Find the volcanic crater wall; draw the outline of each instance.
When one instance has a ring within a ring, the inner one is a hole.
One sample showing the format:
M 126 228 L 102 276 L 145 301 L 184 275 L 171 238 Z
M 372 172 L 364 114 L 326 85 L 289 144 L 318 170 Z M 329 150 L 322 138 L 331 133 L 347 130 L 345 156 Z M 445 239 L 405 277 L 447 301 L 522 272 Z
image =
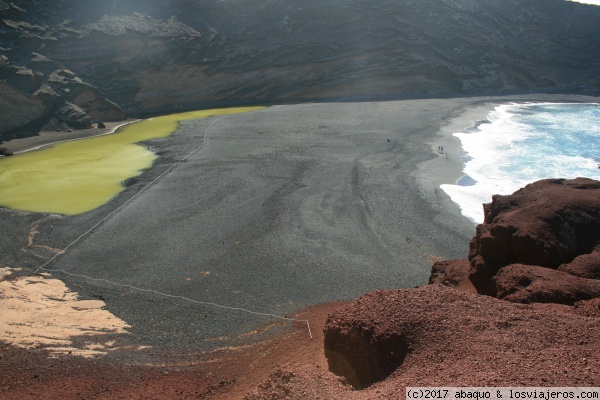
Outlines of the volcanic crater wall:
M 0 0 L 0 75 L 1 135 L 39 129 L 50 123 L 51 128 L 87 126 L 93 120 L 107 120 L 209 106 L 235 104 L 410 95 L 446 95 L 496 93 L 504 91 L 597 88 L 600 71 L 600 8 L 561 0 L 398 0 L 334 0 L 206 1 L 162 0 L 103 2 L 88 0 Z M 76 110 L 74 118 L 58 112 L 65 107 Z

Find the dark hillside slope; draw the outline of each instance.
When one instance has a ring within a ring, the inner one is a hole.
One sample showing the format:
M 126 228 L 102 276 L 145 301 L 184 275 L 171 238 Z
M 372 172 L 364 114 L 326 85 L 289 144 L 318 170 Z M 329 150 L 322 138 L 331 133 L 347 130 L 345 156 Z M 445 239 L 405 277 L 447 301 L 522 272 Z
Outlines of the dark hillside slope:
M 128 0 L 112 1 L 80 0 L 0 0 L 0 134 L 45 128 L 85 127 L 91 122 L 216 105 L 349 98 L 359 96 L 442 95 L 494 93 L 517 90 L 596 90 L 600 81 L 600 7 L 558 0 L 273 0 L 266 1 L 234 0 Z

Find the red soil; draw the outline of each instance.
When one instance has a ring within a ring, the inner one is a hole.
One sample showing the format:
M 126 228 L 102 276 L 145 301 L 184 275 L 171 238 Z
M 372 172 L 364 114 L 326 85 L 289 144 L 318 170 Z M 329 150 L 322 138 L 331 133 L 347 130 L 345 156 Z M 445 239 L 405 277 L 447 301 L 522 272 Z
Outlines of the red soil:
M 0 399 L 31 400 L 109 399 L 240 399 L 259 385 L 281 364 L 297 363 L 315 365 L 327 371 L 327 364 L 323 351 L 323 327 L 328 314 L 344 303 L 332 303 L 312 307 L 296 316 L 310 321 L 314 339 L 310 338 L 305 324 L 297 324 L 275 337 L 245 348 L 225 350 L 208 354 L 188 355 L 184 357 L 165 355 L 165 365 L 139 365 L 100 358 L 91 360 L 73 356 L 65 356 L 50 359 L 42 349 L 23 350 L 0 343 Z

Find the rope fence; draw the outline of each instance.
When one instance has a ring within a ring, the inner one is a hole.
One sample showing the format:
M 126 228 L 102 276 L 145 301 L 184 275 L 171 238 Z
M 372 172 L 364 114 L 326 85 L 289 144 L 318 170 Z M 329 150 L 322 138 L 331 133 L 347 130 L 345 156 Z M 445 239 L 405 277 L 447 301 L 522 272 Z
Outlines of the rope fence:
M 192 299 L 182 296 L 169 294 L 150 289 L 146 289 L 102 279 L 70 273 L 66 271 L 58 269 L 50 269 L 46 267 L 61 255 L 65 254 L 68 250 L 92 232 L 96 228 L 111 217 L 118 212 L 151 186 L 181 163 L 203 148 L 206 142 L 207 135 L 211 128 L 225 116 L 221 116 L 210 124 L 210 126 L 205 130 L 201 144 L 180 160 L 179 160 L 137 192 L 121 205 L 101 219 L 95 224 L 60 251 L 35 270 L 32 275 L 39 274 L 41 270 L 52 273 L 62 273 L 72 277 L 83 278 L 97 282 L 103 282 L 115 286 L 127 288 L 140 292 L 151 293 L 164 297 L 177 299 L 201 305 L 210 306 L 226 310 L 243 312 L 253 315 L 270 317 L 287 321 L 306 323 L 310 338 L 313 339 L 311 328 L 308 320 L 298 319 L 275 315 L 274 314 L 258 312 L 237 307 L 231 307 L 210 302 L 205 302 Z

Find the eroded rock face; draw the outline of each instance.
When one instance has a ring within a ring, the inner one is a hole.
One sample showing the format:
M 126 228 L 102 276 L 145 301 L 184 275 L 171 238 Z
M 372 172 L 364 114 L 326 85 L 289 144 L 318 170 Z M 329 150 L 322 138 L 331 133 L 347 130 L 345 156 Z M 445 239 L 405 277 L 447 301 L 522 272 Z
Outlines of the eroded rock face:
M 600 73 L 600 55 L 596 50 L 598 46 L 600 7 L 558 1 L 539 7 L 539 0 L 469 0 L 457 2 L 453 0 L 379 0 L 339 0 L 208 1 L 198 2 L 163 0 L 101 2 L 93 0 L 13 0 L 0 6 L 0 45 L 2 52 L 0 79 L 28 99 L 46 83 L 63 102 L 69 101 L 83 108 L 95 120 L 109 120 L 96 114 L 118 115 L 120 109 L 132 116 L 219 105 L 324 99 L 331 100 L 364 96 L 461 94 L 597 86 Z M 56 70 L 72 71 L 71 81 L 80 80 L 76 88 L 50 78 Z M 17 116 L 1 134 L 22 126 L 20 120 L 35 121 L 34 116 Z M 42 89 L 45 101 L 54 93 Z M 50 115 L 56 110 L 45 107 Z
M 122 120 L 126 114 L 115 104 L 106 99 L 97 89 L 77 76 L 74 72 L 66 68 L 62 64 L 36 53 L 32 53 L 25 66 L 19 66 L 13 63 L 7 58 L 0 60 L 0 94 L 0 142 L 15 137 L 31 135 L 43 130 L 88 129 L 93 120 Z
M 379 307 L 387 302 L 394 302 L 405 294 L 400 292 L 392 294 L 381 291 L 371 293 L 361 298 L 348 307 L 330 315 L 327 320 L 325 331 L 325 354 L 328 360 L 330 371 L 345 377 L 348 383 L 359 389 L 366 387 L 385 378 L 401 364 L 409 350 L 409 344 L 412 339 L 412 333 L 410 326 L 399 323 L 403 316 L 397 315 L 399 310 L 385 307 L 393 315 L 385 315 L 386 310 Z
M 476 228 L 476 236 L 471 240 L 468 260 L 438 263 L 433 267 L 430 283 L 438 283 L 459 288 L 466 286 L 465 277 L 473 284 L 478 293 L 494 296 L 515 302 L 552 302 L 572 305 L 581 300 L 587 300 L 600 296 L 600 182 L 583 178 L 570 180 L 550 179 L 535 182 L 508 196 L 494 196 L 492 202 L 484 205 L 485 221 Z
M 600 280 L 600 248 L 598 246 L 589 254 L 583 254 L 578 256 L 569 263 L 566 263 L 559 266 L 558 270 L 576 276 L 584 278 Z
M 511 264 L 519 264 L 532 265 L 554 269 L 561 267 L 563 271 L 569 271 L 569 266 L 577 257 L 586 256 L 575 261 L 578 266 L 572 269 L 584 269 L 591 275 L 598 258 L 597 248 L 600 243 L 600 182 L 583 178 L 573 180 L 549 179 L 533 183 L 508 196 L 494 196 L 491 203 L 484 205 L 485 220 L 477 229 L 476 235 L 471 242 L 469 256 L 471 267 L 470 279 L 480 293 L 496 295 L 493 278 L 501 268 Z
M 11 132 L 26 126 L 31 123 L 44 117 L 46 113 L 46 109 L 43 100 L 28 96 L 14 89 L 9 85 L 0 82 L 0 107 L 3 115 L 0 119 L 0 132 Z M 0 141 L 6 138 L 10 138 L 10 134 L 0 135 Z M 6 119 L 3 114 L 7 115 Z
M 461 260 L 456 260 L 438 261 L 433 265 L 428 284 L 440 284 L 446 286 L 453 287 L 465 292 L 476 293 L 477 291 L 469 280 L 469 276 L 471 267 L 469 261 L 465 259 Z
M 590 365 L 598 366 L 598 358 L 589 354 L 597 354 L 600 332 L 597 328 L 598 304 L 597 300 L 579 301 L 574 308 L 556 304 L 517 304 L 485 296 L 461 292 L 455 289 L 439 285 L 429 285 L 420 288 L 382 291 L 370 293 L 331 313 L 325 327 L 325 348 L 330 370 L 343 376 L 356 387 L 365 387 L 382 380 L 386 381 L 366 389 L 364 396 L 356 398 L 398 398 L 374 394 L 395 390 L 403 393 L 403 386 L 422 382 L 426 387 L 442 383 L 459 386 L 496 386 L 503 382 L 553 384 L 565 380 L 583 382 Z M 582 364 L 573 368 L 564 366 L 568 359 Z
M 59 120 L 77 129 L 86 129 L 91 128 L 91 117 L 80 107 L 72 103 L 67 102 L 66 104 L 57 111 L 56 115 Z

